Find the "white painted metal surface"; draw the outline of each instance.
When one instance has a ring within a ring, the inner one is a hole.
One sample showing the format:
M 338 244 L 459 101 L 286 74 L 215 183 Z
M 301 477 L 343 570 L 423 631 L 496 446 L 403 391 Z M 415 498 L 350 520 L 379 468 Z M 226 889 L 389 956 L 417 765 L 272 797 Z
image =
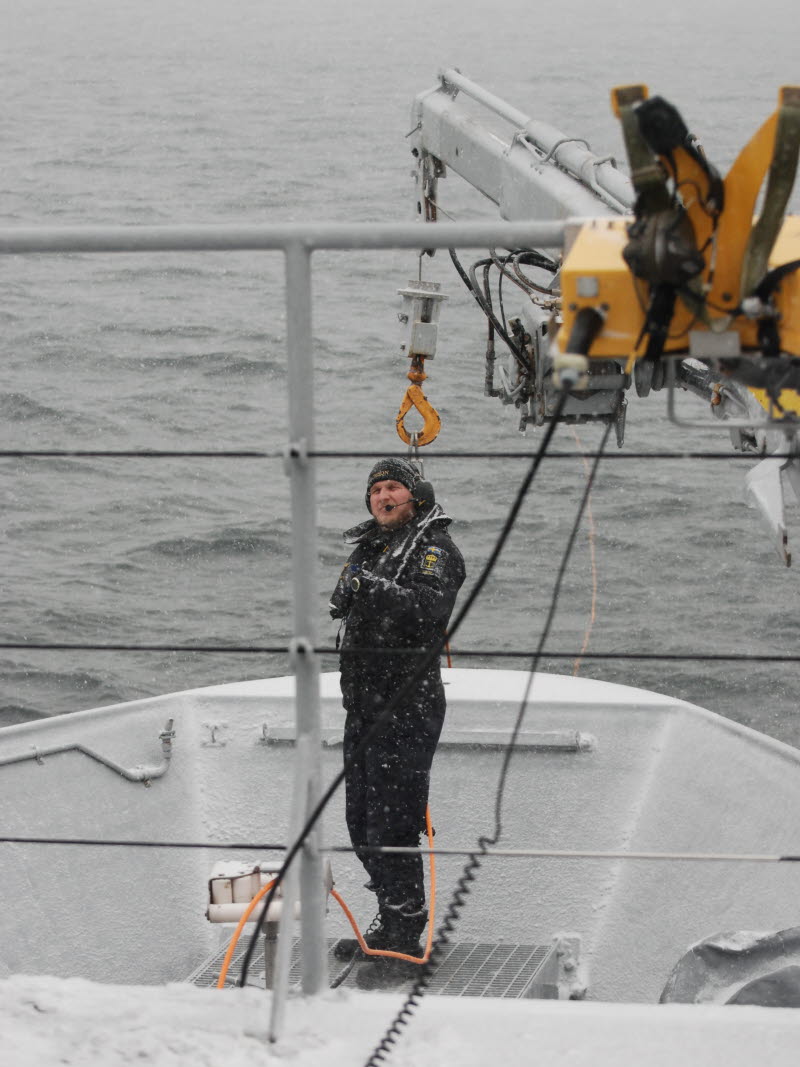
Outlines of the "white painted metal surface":
M 74 252 L 97 253 L 141 253 L 184 251 L 282 251 L 295 244 L 308 250 L 409 248 L 418 250 L 421 245 L 431 248 L 505 246 L 560 247 L 566 226 L 560 221 L 541 221 L 528 219 L 512 222 L 446 222 L 422 231 L 418 223 L 296 223 L 251 225 L 207 224 L 148 226 L 34 226 L 0 227 L 0 254 L 36 254 Z
M 440 84 L 416 97 L 412 112 L 412 146 L 420 156 L 428 155 L 445 164 L 496 204 L 504 219 L 562 219 L 568 217 L 615 215 L 632 211 L 634 195 L 629 179 L 606 157 L 597 157 L 585 143 L 543 122 L 532 119 L 452 69 L 442 73 Z M 476 120 L 461 103 L 459 92 L 503 120 L 511 127 L 499 134 L 490 130 L 485 122 Z

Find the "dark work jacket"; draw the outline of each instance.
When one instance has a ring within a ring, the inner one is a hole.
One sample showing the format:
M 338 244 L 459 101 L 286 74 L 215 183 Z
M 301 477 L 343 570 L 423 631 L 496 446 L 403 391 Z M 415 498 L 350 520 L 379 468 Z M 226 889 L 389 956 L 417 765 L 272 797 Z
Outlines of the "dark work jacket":
M 356 545 L 341 574 L 331 600 L 331 616 L 345 620 L 341 648 L 341 683 L 344 706 L 348 711 L 357 713 L 366 726 L 380 710 L 381 706 L 419 666 L 424 654 L 358 653 L 357 649 L 429 649 L 443 638 L 465 571 L 462 555 L 446 530 L 451 521 L 437 503 L 396 530 L 385 531 L 372 519 L 346 532 L 344 541 Z M 416 719 L 415 707 L 423 715 L 430 711 L 444 716 L 444 698 L 438 657 L 432 661 L 416 689 L 414 698 L 398 714 Z M 357 575 L 361 588 L 354 593 L 349 582 Z

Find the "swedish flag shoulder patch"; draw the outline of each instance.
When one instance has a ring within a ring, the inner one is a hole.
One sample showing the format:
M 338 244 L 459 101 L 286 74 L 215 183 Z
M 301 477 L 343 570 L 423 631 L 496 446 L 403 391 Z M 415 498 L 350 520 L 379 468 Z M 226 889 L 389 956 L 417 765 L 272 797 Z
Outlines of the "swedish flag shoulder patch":
M 425 548 L 421 561 L 419 569 L 424 574 L 435 577 L 439 577 L 443 574 L 444 570 L 447 553 L 441 548 L 437 546 L 429 546 Z

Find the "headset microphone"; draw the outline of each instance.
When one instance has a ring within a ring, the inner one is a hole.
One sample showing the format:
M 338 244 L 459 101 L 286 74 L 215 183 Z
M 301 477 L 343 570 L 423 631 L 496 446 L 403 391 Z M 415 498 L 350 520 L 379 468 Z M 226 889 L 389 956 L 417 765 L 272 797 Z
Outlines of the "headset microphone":
M 431 483 L 425 480 L 421 480 L 416 483 L 413 492 L 409 499 L 398 504 L 390 504 L 385 506 L 385 510 L 390 511 L 403 506 L 410 502 L 415 503 L 420 510 L 428 510 L 435 502 L 435 496 L 433 487 Z

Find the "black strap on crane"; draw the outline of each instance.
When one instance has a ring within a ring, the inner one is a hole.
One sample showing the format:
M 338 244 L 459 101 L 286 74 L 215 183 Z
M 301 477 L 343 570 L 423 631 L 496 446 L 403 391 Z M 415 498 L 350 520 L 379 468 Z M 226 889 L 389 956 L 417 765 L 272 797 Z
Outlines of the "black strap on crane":
M 744 255 L 741 270 L 741 298 L 745 299 L 756 292 L 766 279 L 768 261 L 776 238 L 783 222 L 785 210 L 794 185 L 800 151 L 800 87 L 783 87 L 778 111 L 772 159 L 769 170 L 761 215 L 752 229 Z
M 647 99 L 644 86 L 631 86 L 616 90 L 615 105 L 621 122 L 631 170 L 631 179 L 637 194 L 634 210 L 635 220 L 628 228 L 629 241 L 622 254 L 633 274 L 650 285 L 650 294 L 644 322 L 637 346 L 645 335 L 649 338 L 644 358 L 656 361 L 664 350 L 678 295 L 691 302 L 695 313 L 702 311 L 702 294 L 692 291 L 692 282 L 705 268 L 705 259 L 697 247 L 693 227 L 677 190 L 679 166 L 674 153 L 682 148 L 701 169 L 708 186 L 704 198 L 717 213 L 722 200 L 722 183 L 715 170 L 708 165 L 676 109 L 660 97 Z M 670 188 L 669 178 L 674 180 L 675 188 Z M 668 162 L 669 169 L 661 163 L 662 158 Z

